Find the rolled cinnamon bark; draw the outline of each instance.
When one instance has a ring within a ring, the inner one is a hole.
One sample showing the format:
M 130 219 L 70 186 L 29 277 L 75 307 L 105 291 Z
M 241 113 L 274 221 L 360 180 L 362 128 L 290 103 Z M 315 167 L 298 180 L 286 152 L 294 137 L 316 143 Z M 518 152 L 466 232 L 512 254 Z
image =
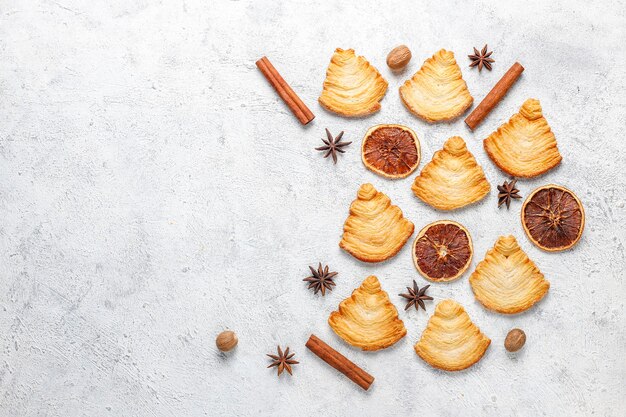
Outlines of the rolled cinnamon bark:
M 256 62 L 256 65 L 289 108 L 302 124 L 306 125 L 316 117 L 314 115 L 282 77 L 271 63 L 268 58 L 264 56 Z
M 306 347 L 331 366 L 345 375 L 351 380 L 365 390 L 368 390 L 375 378 L 369 374 L 358 366 L 314 335 L 311 335 L 306 344 Z
M 524 70 L 523 66 L 517 62 L 503 75 L 503 76 L 475 109 L 470 114 L 465 120 L 465 122 L 472 131 L 479 125 L 495 106 L 499 103 Z

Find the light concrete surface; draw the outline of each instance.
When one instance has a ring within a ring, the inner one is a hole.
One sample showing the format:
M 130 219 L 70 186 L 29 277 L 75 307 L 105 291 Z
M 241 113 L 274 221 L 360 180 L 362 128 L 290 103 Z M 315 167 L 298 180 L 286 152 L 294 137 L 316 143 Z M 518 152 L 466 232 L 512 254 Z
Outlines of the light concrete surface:
M 626 23 L 624 1 L 555 1 L 495 2 L 469 1 L 156 1 L 0 0 L 0 416 L 384 416 L 623 416 L 626 412 L 625 315 L 625 196 Z M 370 182 L 393 199 L 418 230 L 433 220 L 447 218 L 462 222 L 473 235 L 475 253 L 470 272 L 499 235 L 512 233 L 552 283 L 548 296 L 528 313 L 510 317 L 488 312 L 474 299 L 466 276 L 453 283 L 432 285 L 430 293 L 438 300 L 450 297 L 459 301 L 493 342 L 482 362 L 464 372 L 448 373 L 432 370 L 412 350 L 436 304 L 427 303 L 428 312 L 403 311 L 399 293 L 414 279 L 426 285 L 413 266 L 408 244 L 394 259 L 379 265 L 363 265 L 338 249 L 343 223 L 360 183 Z M 495 187 L 506 178 L 486 156 L 480 141 L 531 97 L 540 99 L 563 156 L 563 165 L 543 177 L 518 183 L 524 197 L 537 186 L 557 182 L 573 189 L 584 202 L 588 222 L 582 239 L 571 252 L 547 254 L 530 244 L 519 223 L 520 202 L 499 211 Z M 409 188 L 413 177 L 390 182 L 364 169 L 360 159 L 360 141 L 368 126 L 380 123 L 404 123 L 418 132 L 423 150 L 420 170 L 449 136 L 462 135 L 495 189 L 478 205 L 450 213 L 437 212 L 416 199 Z M 461 120 L 430 126 L 410 115 L 401 104 L 396 88 L 439 48 L 454 50 L 476 104 L 513 62 L 520 61 L 527 70 L 506 98 L 474 133 Z M 327 316 L 368 274 L 377 274 L 409 329 L 406 337 L 389 350 L 369 354 L 349 347 L 327 326 Z M 350 121 L 322 110 L 316 101 L 334 48 L 354 48 L 379 69 L 390 85 L 379 114 Z M 377 377 L 369 393 L 361 390 L 305 349 L 304 343 L 313 332 Z M 303 129 L 262 77 L 253 62 L 266 54 L 318 117 Z M 319 260 L 339 272 L 336 290 L 323 298 L 312 294 L 301 281 Z M 315 151 L 326 127 L 353 142 L 336 166 Z M 267 369 L 267 356 L 278 344 L 291 346 L 299 362 L 292 378 Z M 393 75 L 385 66 L 386 53 L 401 42 L 410 46 L 414 58 L 405 74 Z M 469 70 L 466 54 L 488 42 L 496 61 L 493 72 Z M 504 352 L 503 339 L 511 327 L 522 327 L 529 337 L 526 347 L 515 356 Z M 226 327 L 235 330 L 241 342 L 231 354 L 219 354 L 214 345 L 215 336 Z

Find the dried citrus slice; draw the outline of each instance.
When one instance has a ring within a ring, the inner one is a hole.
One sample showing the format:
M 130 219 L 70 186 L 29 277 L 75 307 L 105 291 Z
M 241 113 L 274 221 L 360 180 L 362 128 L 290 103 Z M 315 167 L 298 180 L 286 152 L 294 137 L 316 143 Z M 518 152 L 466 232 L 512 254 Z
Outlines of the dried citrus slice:
M 562 251 L 570 248 L 578 242 L 584 229 L 585 218 L 583 206 L 577 196 L 570 190 L 561 186 L 550 184 L 534 190 L 527 198 L 522 206 L 521 215 L 522 224 L 526 233 L 531 241 L 540 248 L 547 251 Z
M 447 220 L 443 220 L 429 224 L 420 231 L 413 244 L 413 258 L 415 266 L 420 273 L 426 278 L 433 281 L 450 281 L 458 278 L 468 269 L 473 253 L 473 245 L 468 231 L 459 223 Z
M 365 166 L 372 171 L 387 178 L 404 178 L 411 174 L 417 167 L 420 161 L 420 147 L 419 140 L 415 132 L 406 126 L 390 124 L 372 126 L 366 133 L 362 143 L 362 159 Z

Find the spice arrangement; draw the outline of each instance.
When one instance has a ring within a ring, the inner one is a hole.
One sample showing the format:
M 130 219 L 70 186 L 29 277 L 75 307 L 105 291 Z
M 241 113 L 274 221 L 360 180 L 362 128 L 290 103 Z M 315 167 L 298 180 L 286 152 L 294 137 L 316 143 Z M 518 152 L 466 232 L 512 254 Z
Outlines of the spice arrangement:
M 520 191 L 515 187 L 518 180 L 514 180 L 510 181 L 505 180 L 503 184 L 497 187 L 499 192 L 498 197 L 498 208 L 505 204 L 508 210 L 510 208 L 510 204 L 513 199 L 521 199 Z
M 563 161 L 555 138 L 538 99 L 528 98 L 516 113 L 483 140 L 483 147 L 490 160 L 511 179 L 498 186 L 498 208 L 505 206 L 509 210 L 514 200 L 522 199 L 517 178 L 531 178 L 546 174 Z M 469 285 L 479 305 L 494 313 L 512 315 L 529 310 L 547 295 L 550 284 L 513 235 L 499 236 L 468 278 Z M 384 192 L 367 183 L 359 187 L 355 200 L 350 205 L 338 246 L 357 260 L 368 263 L 383 262 L 395 256 L 413 235 L 415 226 Z M 413 179 L 411 189 L 417 200 L 436 210 L 451 211 L 479 202 L 490 193 L 491 187 L 483 170 L 461 136 L 452 136 Z M 370 275 L 329 315 L 329 327 L 347 344 L 365 351 L 375 351 L 389 348 L 407 335 L 407 329 L 396 308 L 376 276 Z M 474 102 L 453 52 L 442 49 L 424 61 L 417 72 L 399 87 L 400 99 L 411 114 L 428 123 L 451 122 L 466 112 Z M 432 367 L 447 371 L 467 369 L 481 360 L 492 340 L 474 323 L 462 305 L 450 298 L 438 302 L 414 348 L 417 356 Z M 337 48 L 332 55 L 318 102 L 325 110 L 344 117 L 364 117 L 379 111 L 389 84 L 372 64 L 353 50 Z M 532 191 L 521 205 L 520 217 L 523 228 L 530 242 L 549 253 L 572 248 L 581 238 L 585 222 L 583 205 L 572 191 L 562 186 L 549 184 Z M 458 222 L 443 219 L 424 226 L 410 245 L 417 274 L 438 285 L 461 278 L 469 268 L 474 252 L 470 231 Z M 409 127 L 396 124 L 382 124 L 369 127 L 362 140 L 361 158 L 365 168 L 388 180 L 398 180 L 413 175 L 421 163 L 421 145 L 417 134 Z M 375 378 L 313 334 L 304 346 L 366 391 Z M 516 61 L 467 117 L 465 123 L 471 131 L 483 122 L 521 76 L 525 68 Z M 315 117 L 288 85 L 265 56 L 256 65 L 300 122 L 307 125 Z M 319 262 L 317 269 L 309 265 L 311 275 L 303 279 L 314 293 L 324 296 L 334 288 L 337 274 Z M 427 293 L 431 284 L 420 287 L 415 281 L 398 295 L 406 304 L 404 310 L 427 311 L 426 302 L 434 299 Z M 386 64 L 397 75 L 409 65 L 413 54 L 405 44 L 389 51 Z M 324 145 L 316 148 L 337 163 L 337 155 L 353 142 L 343 142 L 343 130 L 335 138 L 327 128 Z M 289 348 L 284 351 L 278 346 L 276 354 L 268 354 L 279 375 L 285 370 L 292 375 L 292 365 L 298 364 Z M 471 68 L 493 70 L 493 53 L 486 45 L 468 56 Z M 507 334 L 503 347 L 510 352 L 520 351 L 526 341 L 526 333 L 517 327 Z M 222 332 L 215 343 L 221 351 L 228 351 L 238 343 L 234 332 Z
M 468 55 L 471 61 L 470 67 L 477 67 L 479 72 L 481 71 L 483 67 L 490 71 L 492 70 L 492 65 L 490 65 L 496 61 L 492 58 L 490 58 L 493 52 L 494 51 L 488 51 L 488 47 L 486 44 L 480 52 L 474 46 L 474 54 Z
M 396 71 L 400 71 L 404 69 L 408 64 L 411 60 L 412 56 L 410 49 L 405 45 L 400 45 L 391 50 L 388 55 L 386 60 L 387 64 L 392 70 Z
M 305 346 L 321 359 L 334 368 L 345 375 L 352 381 L 367 391 L 374 381 L 374 377 L 368 373 L 334 349 L 314 335 L 311 335 Z
M 505 339 L 504 345 L 506 350 L 510 352 L 516 352 L 522 348 L 525 344 L 526 340 L 526 335 L 524 331 L 518 328 L 510 330 Z
M 430 301 L 434 299 L 426 294 L 426 292 L 431 285 L 426 285 L 420 289 L 417 284 L 415 280 L 413 280 L 413 287 L 407 287 L 407 293 L 398 294 L 407 300 L 405 311 L 410 309 L 413 305 L 418 312 L 420 307 L 426 312 L 426 307 L 424 301 Z
M 324 146 L 318 147 L 314 149 L 325 152 L 324 158 L 331 156 L 335 165 L 337 162 L 337 153 L 345 153 L 345 150 L 343 148 L 351 144 L 353 142 L 341 142 L 344 132 L 342 131 L 334 138 L 327 128 L 326 131 L 327 139 L 322 139 Z
M 292 112 L 304 126 L 305 125 L 312 121 L 315 117 L 314 115 L 278 72 L 266 56 L 256 62 L 256 65 L 281 98 L 287 105 Z
M 227 330 L 222 332 L 217 336 L 216 341 L 216 345 L 219 350 L 223 352 L 228 352 L 235 348 L 238 343 L 238 339 L 235 333 L 232 331 Z
M 272 363 L 267 367 L 270 368 L 277 367 L 277 375 L 279 376 L 286 370 L 292 376 L 292 365 L 300 363 L 294 359 L 295 353 L 290 353 L 290 349 L 288 346 L 284 352 L 283 351 L 280 346 L 277 346 L 277 355 L 271 354 L 265 355 L 272 359 Z
M 524 67 L 520 64 L 516 62 L 509 69 L 495 85 L 480 103 L 469 115 L 465 120 L 466 125 L 473 131 L 487 116 L 504 97 L 511 87 L 513 86 L 524 70 Z
M 329 268 L 327 264 L 324 268 L 320 262 L 316 271 L 312 266 L 308 266 L 312 274 L 312 275 L 302 280 L 309 283 L 308 288 L 314 290 L 314 295 L 321 291 L 322 296 L 326 296 L 325 295 L 326 290 L 331 291 L 336 284 L 334 281 L 334 277 L 339 273 L 335 272 L 329 272 Z

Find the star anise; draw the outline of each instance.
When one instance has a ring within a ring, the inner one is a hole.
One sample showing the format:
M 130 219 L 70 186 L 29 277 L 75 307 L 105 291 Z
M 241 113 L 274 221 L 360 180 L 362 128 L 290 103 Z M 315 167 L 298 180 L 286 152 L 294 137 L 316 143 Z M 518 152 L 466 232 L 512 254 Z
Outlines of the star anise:
M 298 364 L 299 362 L 292 359 L 295 354 L 293 353 L 289 353 L 290 349 L 288 346 L 284 352 L 283 352 L 279 345 L 277 347 L 278 355 L 266 354 L 274 361 L 266 368 L 277 367 L 278 375 L 279 377 L 285 369 L 292 376 L 292 370 L 291 365 Z
M 509 209 L 510 205 L 512 199 L 520 199 L 522 195 L 519 195 L 519 190 L 515 188 L 517 180 L 515 179 L 509 182 L 504 181 L 503 185 L 498 185 L 497 187 L 499 192 L 498 197 L 498 207 L 503 206 L 501 205 L 506 203 L 507 210 Z
M 341 142 L 342 137 L 345 132 L 340 132 L 338 136 L 334 138 L 333 137 L 328 129 L 326 128 L 327 139 L 322 139 L 325 145 L 325 146 L 315 148 L 316 150 L 321 151 L 326 151 L 324 158 L 331 156 L 335 164 L 337 163 L 337 153 L 345 153 L 345 150 L 342 148 L 351 144 L 353 142 Z
M 474 55 L 468 55 L 471 61 L 470 67 L 478 66 L 479 73 L 482 70 L 483 66 L 491 71 L 493 66 L 490 64 L 496 61 L 490 57 L 493 51 L 487 52 L 487 45 L 485 45 L 483 49 L 479 51 L 474 47 Z
M 430 285 L 427 285 L 419 289 L 415 280 L 413 280 L 413 288 L 407 287 L 408 294 L 398 294 L 408 300 L 409 300 L 405 307 L 405 311 L 409 309 L 411 306 L 415 306 L 415 309 L 419 311 L 419 306 L 425 311 L 425 307 L 424 300 L 433 300 L 433 298 L 425 294 Z
M 324 296 L 326 290 L 332 291 L 332 287 L 336 285 L 333 279 L 338 273 L 336 272 L 329 272 L 329 268 L 327 264 L 323 269 L 320 262 L 317 271 L 313 267 L 309 266 L 312 276 L 303 279 L 303 281 L 309 282 L 308 288 L 314 288 L 314 294 L 317 294 L 321 289 L 322 296 Z

